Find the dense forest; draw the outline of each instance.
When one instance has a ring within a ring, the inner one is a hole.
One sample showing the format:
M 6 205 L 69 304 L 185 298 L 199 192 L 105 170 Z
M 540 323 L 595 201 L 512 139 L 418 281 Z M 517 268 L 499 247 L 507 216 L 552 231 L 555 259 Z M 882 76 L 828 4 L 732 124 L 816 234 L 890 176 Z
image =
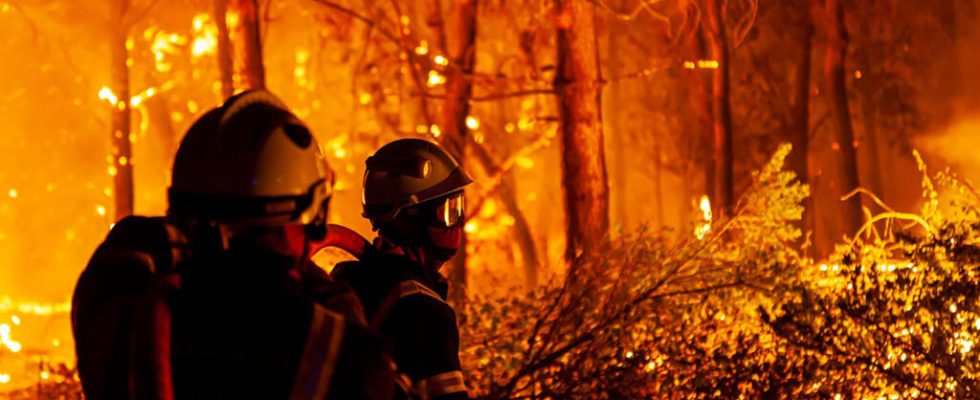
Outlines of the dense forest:
M 172 158 L 185 130 L 204 112 L 244 89 L 263 87 L 275 92 L 312 128 L 337 175 L 330 219 L 370 237 L 371 227 L 361 216 L 360 191 L 365 159 L 382 144 L 401 137 L 426 138 L 444 145 L 477 181 L 467 192 L 466 248 L 443 270 L 454 284 L 450 298 L 460 316 L 462 355 L 470 395 L 488 399 L 657 398 L 980 398 L 980 354 L 971 350 L 980 333 L 980 195 L 970 182 L 980 178 L 980 164 L 974 155 L 980 128 L 980 86 L 974 74 L 980 37 L 976 1 L 712 0 L 102 0 L 0 0 L 0 195 L 0 398 L 75 398 L 79 395 L 66 303 L 84 263 L 115 221 L 132 214 L 163 214 Z M 314 259 L 327 271 L 346 254 L 326 250 Z

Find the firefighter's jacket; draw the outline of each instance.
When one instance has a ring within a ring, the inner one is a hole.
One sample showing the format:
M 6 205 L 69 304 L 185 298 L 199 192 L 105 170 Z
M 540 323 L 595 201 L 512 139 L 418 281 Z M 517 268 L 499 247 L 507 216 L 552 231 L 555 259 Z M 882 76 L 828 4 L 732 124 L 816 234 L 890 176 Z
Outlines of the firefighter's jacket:
M 84 270 L 74 292 L 72 318 L 80 378 L 86 397 L 91 400 L 143 398 L 210 399 L 279 398 L 302 399 L 392 399 L 395 384 L 391 361 L 383 352 L 383 342 L 365 328 L 360 304 L 346 285 L 334 281 L 323 271 L 313 264 L 291 262 L 274 254 L 253 250 L 185 254 L 186 244 L 176 230 L 158 219 L 131 217 L 117 223 Z
M 400 371 L 410 377 L 415 394 L 422 399 L 468 399 L 459 360 L 459 336 L 455 312 L 446 301 L 448 285 L 445 279 L 435 271 L 429 271 L 404 256 L 372 250 L 358 261 L 339 263 L 332 272 L 335 278 L 349 283 L 362 301 L 371 327 L 378 330 L 389 342 L 392 347 L 391 351 Z

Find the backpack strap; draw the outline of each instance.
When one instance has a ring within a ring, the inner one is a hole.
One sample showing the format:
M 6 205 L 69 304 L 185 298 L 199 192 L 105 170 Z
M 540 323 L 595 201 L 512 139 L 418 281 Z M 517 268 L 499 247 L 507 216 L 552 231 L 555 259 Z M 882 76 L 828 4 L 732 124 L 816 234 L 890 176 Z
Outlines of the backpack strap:
M 400 299 L 415 295 L 422 295 L 430 297 L 442 303 L 446 303 L 444 299 L 431 289 L 417 280 L 408 280 L 400 282 L 396 285 L 388 292 L 372 315 L 370 321 L 370 328 L 378 330 L 386 319 L 387 315 Z
M 332 377 L 336 366 L 344 331 L 344 318 L 341 314 L 334 312 L 319 304 L 314 304 L 312 318 L 306 343 L 303 350 L 303 354 L 289 398 L 291 400 L 303 400 L 324 399 L 328 393 Z

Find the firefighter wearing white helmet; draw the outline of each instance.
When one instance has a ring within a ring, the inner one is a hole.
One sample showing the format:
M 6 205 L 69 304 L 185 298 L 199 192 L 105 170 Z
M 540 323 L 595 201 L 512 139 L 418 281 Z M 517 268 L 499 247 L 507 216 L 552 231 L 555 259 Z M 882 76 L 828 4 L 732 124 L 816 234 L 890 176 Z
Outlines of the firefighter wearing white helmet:
M 438 271 L 460 248 L 465 217 L 463 188 L 472 182 L 453 157 L 435 143 L 419 139 L 402 139 L 388 143 L 367 159 L 363 193 L 364 215 L 378 232 L 373 249 L 358 261 L 339 264 L 334 270 L 335 277 L 350 283 L 364 304 L 369 323 L 391 342 L 393 355 L 400 371 L 407 375 L 413 383 L 413 390 L 419 397 L 429 399 L 466 399 L 467 393 L 458 356 L 459 338 L 454 309 L 446 302 L 448 283 Z
M 167 218 L 132 217 L 118 222 L 89 264 L 76 287 L 74 320 L 80 373 L 87 398 L 203 398 L 388 399 L 393 396 L 394 376 L 380 342 L 365 328 L 362 308 L 351 290 L 308 261 L 309 242 L 324 238 L 333 175 L 309 129 L 271 93 L 259 90 L 240 93 L 198 119 L 185 136 L 175 158 Z

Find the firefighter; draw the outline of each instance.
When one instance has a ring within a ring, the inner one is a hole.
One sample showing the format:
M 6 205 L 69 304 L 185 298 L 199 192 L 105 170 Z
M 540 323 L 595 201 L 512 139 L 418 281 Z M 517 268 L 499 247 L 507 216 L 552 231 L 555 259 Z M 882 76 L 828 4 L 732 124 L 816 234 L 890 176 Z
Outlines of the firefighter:
M 473 182 L 449 154 L 433 142 L 417 139 L 400 139 L 383 146 L 367 160 L 363 191 L 363 215 L 370 220 L 378 234 L 373 243 L 374 251 L 368 252 L 357 261 L 338 264 L 333 271 L 334 276 L 351 284 L 364 305 L 370 326 L 382 333 L 392 346 L 392 353 L 400 371 L 410 377 L 414 394 L 423 399 L 466 399 L 467 395 L 458 355 L 459 338 L 454 309 L 446 302 L 448 282 L 438 271 L 460 249 L 464 219 L 463 188 Z
M 80 377 L 87 399 L 196 399 L 201 398 L 392 399 L 395 383 L 391 360 L 382 352 L 382 341 L 367 331 L 361 306 L 353 292 L 307 260 L 311 241 L 323 239 L 333 182 L 332 173 L 308 128 L 268 91 L 256 90 L 238 94 L 194 123 L 182 141 L 174 162 L 166 218 L 128 217 L 115 225 L 80 277 L 73 298 L 73 324 Z

